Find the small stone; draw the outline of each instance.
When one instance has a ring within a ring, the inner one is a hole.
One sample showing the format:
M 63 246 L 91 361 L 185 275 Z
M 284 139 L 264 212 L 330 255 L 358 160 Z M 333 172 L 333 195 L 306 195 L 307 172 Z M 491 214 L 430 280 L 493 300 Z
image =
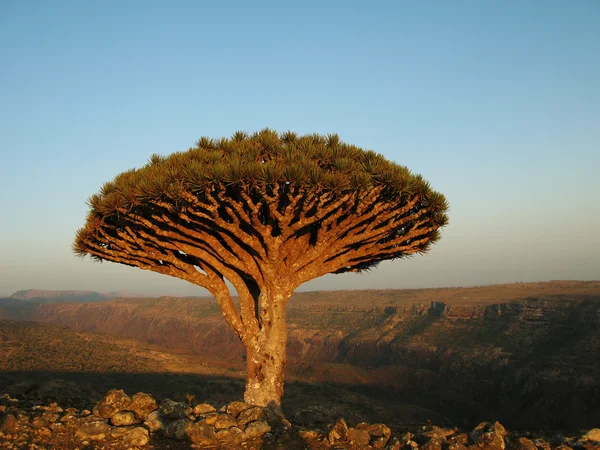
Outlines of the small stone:
M 346 438 L 349 443 L 354 444 L 361 445 L 365 446 L 369 444 L 370 440 L 369 432 L 356 428 L 349 428 L 346 434 Z
M 424 432 L 423 431 L 423 435 L 431 438 L 444 439 L 448 436 L 450 436 L 456 433 L 457 429 L 445 428 L 441 428 L 436 426 L 432 426 Z
M 468 435 L 465 433 L 459 433 L 450 436 L 446 438 L 447 442 L 452 445 L 453 444 L 459 444 L 466 445 L 468 442 Z
M 371 439 L 375 438 L 372 443 L 372 446 L 377 449 L 384 448 L 388 441 L 391 435 L 391 429 L 385 425 L 380 423 L 374 424 L 361 423 L 356 426 L 356 428 L 363 430 L 369 433 Z
M 303 439 L 307 439 L 321 441 L 325 438 L 322 434 L 316 431 L 312 430 L 305 430 L 303 431 L 299 431 L 299 433 L 298 433 Z
M 437 438 L 431 438 L 425 443 L 421 446 L 421 449 L 426 450 L 442 450 L 442 439 L 435 437 Z
M 123 442 L 129 446 L 137 447 L 141 447 L 146 445 L 149 443 L 150 439 L 149 435 L 148 430 L 142 427 L 136 427 L 132 430 L 124 437 Z
M 43 414 L 42 417 L 43 418 L 50 423 L 54 423 L 55 422 L 59 419 L 60 415 L 59 416 L 58 412 L 62 412 L 62 408 L 57 408 L 61 410 L 60 411 L 54 410 L 54 409 Z
M 226 412 L 235 418 L 237 418 L 240 413 L 245 410 L 251 407 L 252 406 L 244 402 L 235 401 L 226 406 Z
M 400 450 L 403 446 L 401 442 L 396 437 L 392 437 L 388 443 L 386 450 Z
M 115 426 L 126 426 L 135 424 L 140 422 L 133 411 L 122 411 L 114 414 L 110 419 L 111 424 Z
M 198 445 L 204 446 L 216 444 L 217 440 L 216 435 L 213 429 L 206 421 L 203 420 L 192 424 L 188 426 L 187 430 L 187 434 L 191 442 Z
M 212 405 L 205 403 L 201 404 L 197 404 L 193 409 L 193 414 L 197 415 L 211 413 L 211 412 L 215 412 L 216 410 Z
M 593 428 L 583 435 L 580 440 L 586 442 L 584 441 L 600 442 L 600 429 L 598 428 Z
M 0 418 L 0 431 L 1 431 L 6 434 L 11 433 L 17 430 L 19 424 L 18 423 L 17 419 L 12 414 L 8 414 Z
M 107 419 L 117 412 L 119 412 L 128 408 L 132 401 L 130 397 L 126 395 L 123 390 L 111 389 L 105 397 L 98 402 L 93 409 L 93 413 L 97 416 L 103 419 Z
M 551 450 L 551 446 L 545 439 L 541 438 L 538 438 L 534 440 L 534 443 L 539 450 Z
M 132 402 L 127 409 L 134 412 L 137 418 L 142 421 L 146 420 L 149 414 L 154 411 L 158 409 L 158 405 L 156 401 L 152 395 L 140 392 L 137 392 L 132 398 Z
M 216 419 L 216 420 L 214 424 L 214 428 L 218 430 L 223 429 L 227 429 L 232 427 L 237 426 L 237 422 L 233 416 L 228 414 L 220 414 Z
M 149 414 L 144 424 L 151 431 L 149 432 L 154 432 L 166 429 L 165 425 L 160 416 L 159 411 L 154 411 Z
M 245 410 L 241 412 L 237 418 L 237 422 L 242 429 L 246 424 L 263 419 L 264 415 L 263 408 L 255 406 Z
M 101 440 L 105 438 L 109 434 L 111 430 L 109 425 L 104 422 L 97 421 L 85 424 L 76 431 L 76 436 L 83 440 Z
M 187 429 L 191 422 L 187 419 L 178 419 L 171 423 L 166 427 L 165 434 L 169 437 L 173 438 L 177 440 L 182 440 L 186 439 L 187 435 Z
M 343 418 L 339 419 L 329 432 L 328 437 L 330 444 L 334 445 L 346 441 L 346 435 L 348 430 L 348 426 Z
M 135 428 L 137 427 L 133 426 L 121 426 L 112 428 L 109 436 L 115 439 L 120 439 L 127 435 L 129 433 Z
M 217 432 L 216 435 L 217 440 L 232 445 L 238 445 L 247 439 L 246 435 L 242 430 L 237 427 L 233 427 Z
M 159 410 L 160 414 L 171 419 L 181 419 L 185 418 L 192 413 L 192 409 L 184 403 L 174 401 L 169 399 L 165 399 L 160 405 Z
M 209 413 L 209 414 L 205 416 L 204 420 L 210 425 L 214 425 L 216 421 L 219 416 L 219 413 Z
M 512 443 L 511 448 L 513 450 L 537 450 L 537 448 L 535 444 L 529 439 L 523 437 L 519 437 L 516 441 Z
M 267 433 L 271 431 L 271 426 L 267 422 L 258 420 L 260 421 L 255 421 L 248 424 L 245 429 L 245 432 L 248 438 L 253 438 L 262 436 Z

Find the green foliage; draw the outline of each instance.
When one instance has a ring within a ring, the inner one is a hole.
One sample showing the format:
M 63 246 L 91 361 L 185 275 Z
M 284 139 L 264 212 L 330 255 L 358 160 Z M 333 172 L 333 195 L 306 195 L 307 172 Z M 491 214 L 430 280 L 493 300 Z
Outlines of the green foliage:
M 418 194 L 429 204 L 434 205 L 441 213 L 448 208 L 442 195 L 432 190 L 427 182 L 419 175 L 411 174 L 407 168 L 390 161 L 372 150 L 365 150 L 342 142 L 336 133 L 325 136 L 316 134 L 301 136 L 289 131 L 281 134 L 267 128 L 250 135 L 242 131 L 235 132 L 231 138 L 212 139 L 204 136 L 198 140 L 195 147 L 166 156 L 153 154 L 145 166 L 122 173 L 102 187 L 99 193 L 91 197 L 88 202 L 91 209 L 104 215 L 123 207 L 131 207 L 148 200 L 173 199 L 183 190 L 198 193 L 222 186 L 261 187 L 278 184 L 299 184 L 309 189 L 332 190 L 339 194 L 370 189 L 375 186 L 384 186 L 388 194 L 394 197 L 410 194 Z
M 378 202 L 389 202 L 400 208 L 411 198 L 418 197 L 418 204 L 412 212 L 425 208 L 429 209 L 426 216 L 430 224 L 444 226 L 448 220 L 445 213 L 448 208 L 444 195 L 432 190 L 428 182 L 405 167 L 389 160 L 372 150 L 367 150 L 345 143 L 335 133 L 326 136 L 315 134 L 300 136 L 290 131 L 282 133 L 266 128 L 251 135 L 242 131 L 235 132 L 231 138 L 214 139 L 201 137 L 192 148 L 166 156 L 154 154 L 143 167 L 126 171 L 104 184 L 98 193 L 89 198 L 90 214 L 86 223 L 87 234 L 82 231 L 75 241 L 75 253 L 81 255 L 88 253 L 83 239 L 97 230 L 102 221 L 109 219 L 112 227 L 119 227 L 119 216 L 128 212 L 151 213 L 157 204 L 167 204 L 177 207 L 190 200 L 190 193 L 202 202 L 217 192 L 236 199 L 243 192 L 255 199 L 262 199 L 274 192 L 295 191 L 306 195 L 332 193 L 334 197 L 350 194 L 367 195 L 370 190 L 378 188 Z M 424 243 L 423 252 L 428 247 Z

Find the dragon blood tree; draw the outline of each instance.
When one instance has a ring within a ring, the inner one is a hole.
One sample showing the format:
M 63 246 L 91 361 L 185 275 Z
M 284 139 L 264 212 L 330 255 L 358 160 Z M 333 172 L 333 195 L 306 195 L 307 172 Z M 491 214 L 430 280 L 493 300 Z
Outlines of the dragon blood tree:
M 447 223 L 447 204 L 443 195 L 432 190 L 423 178 L 373 152 L 340 142 L 337 135 L 297 135 L 290 132 L 280 134 L 266 129 L 251 135 L 238 131 L 229 139 L 214 140 L 204 137 L 193 148 L 164 157 L 153 155 L 145 166 L 119 174 L 88 200 L 89 209 L 85 226 L 77 232 L 73 247 L 77 255 L 115 262 L 180 278 L 205 288 L 214 296 L 226 321 L 246 347 L 247 381 L 244 399 L 250 404 L 279 407 L 283 391 L 283 377 L 286 360 L 286 305 L 293 291 L 303 283 L 329 273 L 359 272 L 375 267 L 380 262 L 425 252 L 440 236 L 439 229 Z M 237 290 L 239 306 L 233 301 L 226 280 Z

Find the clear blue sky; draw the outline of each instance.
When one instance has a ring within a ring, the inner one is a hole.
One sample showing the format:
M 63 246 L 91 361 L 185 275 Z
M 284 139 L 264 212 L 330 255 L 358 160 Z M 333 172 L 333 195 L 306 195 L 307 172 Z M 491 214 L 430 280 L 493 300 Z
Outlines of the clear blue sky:
M 0 2 L 0 295 L 27 288 L 56 289 L 128 290 L 143 293 L 199 294 L 204 292 L 189 283 L 110 263 L 97 264 L 71 256 L 71 240 L 84 221 L 86 199 L 119 172 L 143 164 L 152 153 L 167 153 L 188 148 L 199 136 L 224 137 L 239 129 L 253 132 L 266 126 L 281 131 L 338 133 L 344 141 L 377 151 L 419 173 L 449 198 L 451 223 L 428 255 L 384 264 L 367 275 L 326 276 L 301 288 L 316 289 L 453 286 L 558 279 L 599 279 L 600 270 L 600 0 L 411 1 L 360 2 L 348 1 L 257 2 L 143 1 L 50 2 L 5 0 Z

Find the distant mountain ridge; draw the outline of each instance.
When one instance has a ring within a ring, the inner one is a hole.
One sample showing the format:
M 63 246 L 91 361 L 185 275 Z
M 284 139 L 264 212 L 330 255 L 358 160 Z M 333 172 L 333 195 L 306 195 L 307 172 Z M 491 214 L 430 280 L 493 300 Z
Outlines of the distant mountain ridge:
M 105 294 L 94 291 L 74 290 L 49 290 L 29 289 L 27 290 L 21 290 L 14 293 L 9 297 L 11 299 L 35 303 L 48 303 L 71 302 L 93 302 L 109 300 L 116 297 L 119 293 L 113 293 Z
M 52 290 L 28 289 L 18 291 L 6 298 L 42 303 L 67 302 L 89 302 L 110 300 L 114 298 L 124 298 L 149 297 L 127 291 L 115 291 L 102 293 L 97 291 L 77 290 Z

